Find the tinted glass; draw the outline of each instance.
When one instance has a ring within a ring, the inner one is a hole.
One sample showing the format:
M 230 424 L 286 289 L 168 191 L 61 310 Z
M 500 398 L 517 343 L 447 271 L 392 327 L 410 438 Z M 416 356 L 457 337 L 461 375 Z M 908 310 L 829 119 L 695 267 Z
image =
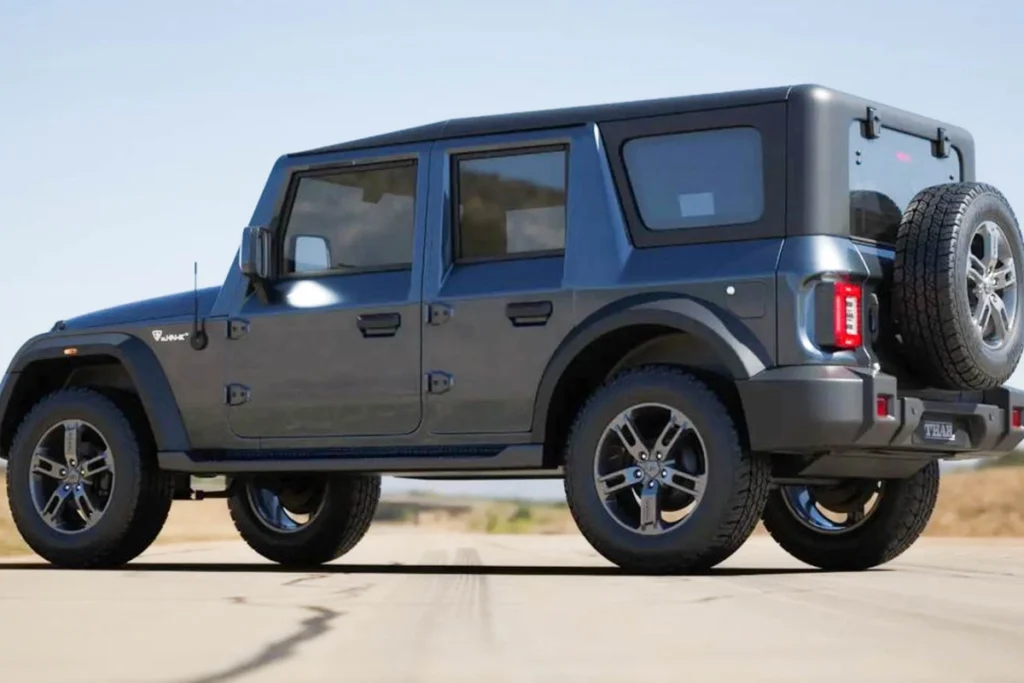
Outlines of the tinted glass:
M 764 205 L 762 146 L 759 131 L 749 127 L 733 128 L 639 138 L 631 140 L 623 146 L 624 162 L 642 220 L 650 230 L 660 230 L 750 223 L 760 219 Z
M 565 242 L 567 194 L 566 187 L 566 151 L 554 151 L 460 159 L 456 160 L 459 206 L 459 223 L 456 244 L 456 259 L 483 259 L 562 250 Z
M 917 192 L 929 186 L 959 180 L 961 176 L 959 153 L 951 148 L 949 157 L 940 159 L 933 156 L 933 141 L 883 127 L 881 135 L 875 139 L 867 139 L 862 136 L 862 123 L 854 122 L 849 131 L 850 157 L 850 210 L 851 232 L 853 236 L 894 244 L 902 215 Z
M 399 166 L 337 172 L 333 174 L 303 177 L 299 182 L 286 231 L 285 249 L 286 269 L 290 272 L 308 272 L 324 261 L 325 256 L 315 250 L 325 251 L 331 270 L 345 271 L 409 265 L 412 259 L 414 245 L 416 165 L 410 163 Z

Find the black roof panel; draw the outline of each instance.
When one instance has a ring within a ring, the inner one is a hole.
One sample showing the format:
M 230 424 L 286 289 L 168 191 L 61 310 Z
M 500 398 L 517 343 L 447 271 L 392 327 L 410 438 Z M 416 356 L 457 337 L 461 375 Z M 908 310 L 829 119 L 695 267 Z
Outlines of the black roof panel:
M 288 156 L 295 156 L 407 144 L 434 140 L 563 127 L 625 119 L 682 113 L 692 111 L 752 105 L 786 100 L 794 87 L 815 89 L 819 86 L 785 86 L 768 88 L 585 106 L 474 117 L 448 120 L 319 148 L 294 153 Z

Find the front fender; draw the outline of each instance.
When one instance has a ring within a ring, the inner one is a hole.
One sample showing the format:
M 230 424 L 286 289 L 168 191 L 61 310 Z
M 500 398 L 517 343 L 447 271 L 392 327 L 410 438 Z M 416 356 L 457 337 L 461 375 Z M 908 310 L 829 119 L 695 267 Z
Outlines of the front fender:
M 573 360 L 593 342 L 615 330 L 638 325 L 655 325 L 669 328 L 692 335 L 716 351 L 724 366 L 735 381 L 748 379 L 772 364 L 769 354 L 751 332 L 731 315 L 707 302 L 675 294 L 665 294 L 625 300 L 599 310 L 580 323 L 554 353 L 546 368 L 538 390 L 533 417 L 533 439 L 543 441 L 548 410 L 558 382 Z
M 101 333 L 96 334 L 44 335 L 31 340 L 22 347 L 11 362 L 8 376 L 0 392 L 0 424 L 8 425 L 7 411 L 13 397 L 19 393 L 20 383 L 30 381 L 24 373 L 35 362 L 95 356 L 110 356 L 122 364 L 136 389 L 151 426 L 158 450 L 189 451 L 189 442 L 182 418 L 166 375 L 152 350 L 139 338 L 123 333 Z M 74 349 L 73 355 L 65 352 L 69 349 Z

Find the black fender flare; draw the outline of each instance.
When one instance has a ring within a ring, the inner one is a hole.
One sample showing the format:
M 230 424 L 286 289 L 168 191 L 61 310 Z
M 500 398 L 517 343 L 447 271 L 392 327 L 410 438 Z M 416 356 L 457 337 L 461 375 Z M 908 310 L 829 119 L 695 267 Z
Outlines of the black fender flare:
M 169 381 L 153 351 L 139 338 L 123 333 L 103 333 L 99 334 L 79 334 L 38 337 L 26 343 L 11 362 L 8 379 L 0 395 L 0 417 L 6 415 L 9 403 L 20 382 L 25 380 L 23 374 L 34 362 L 95 356 L 109 356 L 121 363 L 135 387 L 150 424 L 159 451 L 188 451 L 190 447 L 186 429 Z M 73 355 L 66 353 L 65 349 L 74 349 Z
M 637 325 L 656 325 L 670 328 L 692 335 L 715 349 L 734 381 L 749 379 L 771 365 L 771 358 L 767 351 L 751 332 L 726 311 L 708 302 L 677 294 L 654 294 L 626 299 L 600 309 L 578 324 L 553 354 L 542 376 L 535 401 L 531 434 L 532 441 L 543 443 L 545 438 L 547 415 L 556 388 L 563 374 L 575 358 L 594 341 L 614 330 Z

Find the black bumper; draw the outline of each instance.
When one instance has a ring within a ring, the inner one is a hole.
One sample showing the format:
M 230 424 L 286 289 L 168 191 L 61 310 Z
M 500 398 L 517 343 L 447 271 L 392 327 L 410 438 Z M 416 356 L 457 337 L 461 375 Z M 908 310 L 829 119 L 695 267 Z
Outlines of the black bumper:
M 1024 410 L 1024 392 L 1006 387 L 982 392 L 928 391 L 900 391 L 895 377 L 871 370 L 840 366 L 792 366 L 768 370 L 738 384 L 752 449 L 756 451 L 809 454 L 826 452 L 847 453 L 941 453 L 953 456 L 979 457 L 1004 454 L 1015 449 L 1024 437 L 1024 428 L 1012 426 L 1013 408 Z M 888 414 L 878 415 L 880 402 Z

